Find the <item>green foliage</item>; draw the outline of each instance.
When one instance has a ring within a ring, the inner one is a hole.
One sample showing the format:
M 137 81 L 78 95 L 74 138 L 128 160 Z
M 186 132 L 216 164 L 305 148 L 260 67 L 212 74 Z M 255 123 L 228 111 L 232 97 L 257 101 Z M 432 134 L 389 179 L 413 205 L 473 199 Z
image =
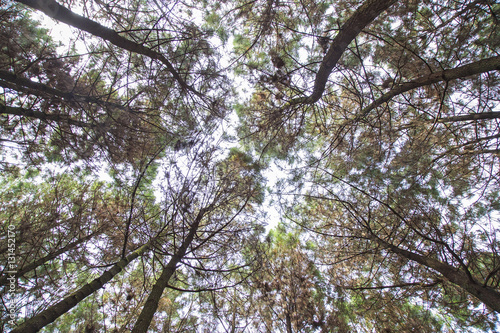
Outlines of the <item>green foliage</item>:
M 23 295 L 17 309 L 22 319 L 38 314 L 145 244 L 152 244 L 140 259 L 46 327 L 44 331 L 132 331 L 149 295 L 158 299 L 149 328 L 154 331 L 182 331 L 387 332 L 495 331 L 500 301 L 498 222 L 500 208 L 498 166 L 500 137 L 498 133 L 500 5 L 491 1 L 287 1 L 131 1 L 50 2 L 37 13 L 60 6 L 80 10 L 87 22 L 74 15 L 64 15 L 75 36 L 57 36 L 34 19 L 39 16 L 15 1 L 0 4 L 0 225 L 4 241 L 11 225 L 15 226 L 19 268 L 35 265 L 17 277 Z M 0 260 L 7 261 L 8 247 L 0 243 Z M 149 294 L 155 285 L 168 286 L 164 293 Z M 274 224 L 272 211 L 279 211 L 279 225 Z M 169 272 L 168 281 L 158 280 L 161 272 Z M 269 172 L 269 165 L 278 165 L 276 175 Z

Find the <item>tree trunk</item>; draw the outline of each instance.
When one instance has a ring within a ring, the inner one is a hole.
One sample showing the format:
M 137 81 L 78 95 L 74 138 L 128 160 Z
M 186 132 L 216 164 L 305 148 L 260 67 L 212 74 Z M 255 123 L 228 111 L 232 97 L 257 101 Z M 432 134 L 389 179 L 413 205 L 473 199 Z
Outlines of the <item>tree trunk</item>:
M 38 331 L 42 328 L 56 320 L 56 319 L 70 310 L 82 300 L 96 291 L 103 287 L 103 285 L 109 281 L 120 272 L 132 261 L 144 253 L 149 247 L 151 243 L 148 243 L 139 248 L 118 262 L 110 269 L 106 271 L 99 277 L 82 287 L 77 291 L 56 304 L 43 311 L 34 317 L 26 321 L 10 332 L 15 333 L 33 333 Z
M 293 333 L 291 321 L 290 315 L 288 311 L 288 309 L 285 316 L 286 322 L 286 327 L 287 333 Z
M 367 0 L 361 5 L 345 23 L 331 43 L 329 48 L 321 63 L 320 67 L 316 75 L 313 91 L 310 96 L 297 98 L 290 101 L 289 105 L 304 104 L 313 104 L 320 99 L 325 89 L 329 76 L 350 43 L 355 39 L 358 34 L 385 10 L 389 8 L 396 0 Z
M 188 234 L 181 245 L 177 250 L 170 260 L 153 287 L 149 296 L 144 306 L 132 331 L 132 333 L 142 333 L 147 331 L 155 314 L 158 307 L 159 300 L 160 300 L 164 291 L 168 284 L 169 280 L 175 271 L 178 264 L 186 254 L 188 248 L 191 244 L 198 229 L 201 220 L 207 210 L 202 209 L 191 226 Z
M 451 282 L 465 290 L 474 296 L 486 305 L 495 311 L 500 313 L 500 293 L 493 288 L 483 285 L 464 272 L 448 264 L 444 263 L 432 258 L 426 257 L 400 248 L 375 237 L 377 242 L 388 248 L 393 252 L 405 258 L 416 262 L 440 273 L 444 277 Z

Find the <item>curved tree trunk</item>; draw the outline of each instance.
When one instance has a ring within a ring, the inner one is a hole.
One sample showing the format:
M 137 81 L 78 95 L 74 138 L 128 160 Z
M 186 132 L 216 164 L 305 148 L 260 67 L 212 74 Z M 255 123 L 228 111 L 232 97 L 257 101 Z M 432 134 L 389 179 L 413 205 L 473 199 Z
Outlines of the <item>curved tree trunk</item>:
M 341 28 L 337 36 L 333 39 L 327 52 L 322 61 L 319 69 L 316 75 L 313 91 L 310 96 L 297 98 L 290 101 L 288 105 L 307 104 L 313 104 L 319 100 L 323 94 L 329 77 L 331 73 L 349 44 L 358 36 L 361 31 L 380 15 L 383 11 L 387 10 L 390 6 L 396 2 L 395 0 L 367 0 L 357 9 Z
M 160 53 L 150 49 L 140 44 L 125 38 L 118 34 L 117 32 L 89 19 L 74 13 L 65 7 L 59 4 L 54 0 L 15 0 L 34 9 L 39 10 L 48 16 L 59 21 L 101 38 L 123 49 L 136 53 L 144 55 L 152 59 L 158 60 L 165 65 L 168 70 L 183 89 L 189 90 L 198 94 L 192 87 L 188 85 L 175 69 L 171 63 Z

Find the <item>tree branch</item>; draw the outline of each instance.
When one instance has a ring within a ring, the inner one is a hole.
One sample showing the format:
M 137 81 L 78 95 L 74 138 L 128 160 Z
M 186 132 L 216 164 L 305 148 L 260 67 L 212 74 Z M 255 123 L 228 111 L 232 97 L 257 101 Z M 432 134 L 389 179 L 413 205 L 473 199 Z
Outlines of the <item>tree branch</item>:
M 31 271 L 39 267 L 47 262 L 70 250 L 75 248 L 82 243 L 93 237 L 97 235 L 97 233 L 93 233 L 88 235 L 73 242 L 54 252 L 47 255 L 24 266 L 19 270 L 15 273 L 15 277 L 18 278 L 26 273 Z M 5 273 L 0 279 L 0 286 L 3 286 L 9 283 L 8 277 Z
M 290 106 L 301 104 L 313 104 L 320 99 L 325 89 L 328 78 L 344 52 L 348 46 L 362 30 L 384 11 L 389 8 L 396 0 L 368 0 L 361 5 L 345 23 L 331 43 L 329 48 L 321 63 L 320 67 L 316 75 L 315 82 L 312 94 L 307 97 L 300 97 L 292 100 L 287 104 Z
M 343 289 L 354 290 L 378 290 L 383 289 L 402 288 L 414 286 L 418 286 L 423 288 L 427 288 L 432 287 L 442 282 L 443 281 L 438 279 L 438 280 L 428 284 L 423 284 L 422 282 L 404 283 L 395 285 L 385 286 L 360 287 L 342 286 L 335 286 Z
M 74 93 L 53 88 L 45 84 L 33 81 L 15 74 L 8 71 L 0 70 L 0 86 L 18 91 L 23 91 L 38 96 L 46 97 L 48 95 L 60 97 L 69 102 L 84 103 L 94 103 L 105 107 L 114 108 L 130 112 L 137 112 L 132 109 L 121 104 L 103 100 L 97 97 L 74 94 Z M 26 90 L 19 87 L 27 88 Z
M 0 114 L 8 114 L 26 117 L 38 119 L 45 121 L 65 122 L 71 125 L 84 128 L 93 128 L 97 125 L 90 124 L 80 121 L 72 119 L 69 116 L 57 114 L 47 114 L 43 112 L 39 111 L 35 111 L 30 109 L 26 109 L 21 107 L 11 107 L 0 103 Z
M 51 323 L 78 304 L 82 300 L 104 286 L 109 281 L 120 272 L 132 261 L 143 254 L 149 249 L 150 243 L 147 243 L 131 253 L 127 257 L 122 259 L 110 269 L 106 271 L 100 276 L 82 287 L 72 294 L 62 300 L 58 303 L 52 306 L 26 321 L 22 324 L 10 332 L 14 333 L 32 333 L 37 332 L 42 328 Z
M 499 119 L 500 117 L 500 112 L 485 112 L 483 113 L 476 113 L 464 115 L 447 117 L 443 118 L 439 118 L 437 121 L 442 123 L 447 122 L 452 122 L 467 121 L 485 119 Z
M 194 88 L 186 83 L 186 82 L 179 74 L 170 62 L 160 53 L 150 49 L 142 45 L 120 36 L 117 32 L 89 19 L 74 13 L 65 7 L 59 4 L 54 0 L 15 0 L 18 2 L 37 10 L 41 11 L 48 16 L 59 21 L 101 38 L 123 49 L 136 53 L 144 55 L 152 59 L 158 60 L 165 65 L 167 69 L 182 88 L 195 93 L 196 95 L 201 96 Z
M 459 67 L 438 72 L 423 76 L 409 82 L 404 83 L 397 86 L 387 93 L 384 94 L 365 108 L 357 118 L 360 119 L 364 117 L 374 109 L 396 96 L 413 89 L 443 81 L 449 81 L 495 70 L 500 70 L 500 56 L 485 59 Z

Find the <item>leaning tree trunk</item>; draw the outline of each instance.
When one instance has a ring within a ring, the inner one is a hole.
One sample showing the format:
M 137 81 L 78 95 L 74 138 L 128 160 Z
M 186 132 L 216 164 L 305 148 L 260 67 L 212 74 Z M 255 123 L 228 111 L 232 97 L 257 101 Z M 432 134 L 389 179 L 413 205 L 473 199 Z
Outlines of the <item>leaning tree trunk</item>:
M 448 280 L 471 294 L 493 310 L 500 313 L 500 293 L 493 288 L 480 283 L 463 271 L 452 266 L 432 258 L 425 257 L 416 253 L 408 251 L 377 238 L 375 238 L 378 243 L 388 248 L 393 252 L 404 258 L 414 261 L 422 265 L 432 269 L 438 272 Z
M 178 264 L 186 254 L 188 248 L 191 244 L 198 229 L 200 222 L 206 211 L 205 209 L 201 209 L 195 220 L 191 226 L 188 234 L 181 245 L 172 257 L 153 287 L 147 300 L 131 333 L 142 333 L 147 331 L 155 314 L 158 307 L 159 301 L 171 277 L 174 273 Z
M 56 319 L 70 310 L 81 301 L 98 290 L 120 272 L 132 261 L 144 253 L 149 247 L 151 243 L 147 243 L 116 263 L 112 268 L 106 271 L 99 277 L 95 279 L 91 282 L 85 285 L 75 292 L 58 303 L 50 307 L 34 317 L 26 321 L 10 332 L 14 333 L 33 333 L 38 331 L 42 328 L 56 320 Z
M 120 35 L 115 31 L 96 22 L 72 12 L 67 8 L 61 5 L 54 0 L 15 0 L 18 2 L 40 11 L 52 18 L 59 21 L 101 38 L 125 50 L 144 55 L 152 59 L 157 60 L 164 64 L 168 70 L 183 89 L 186 89 L 199 94 L 193 87 L 189 86 L 176 70 L 167 58 L 161 53 L 148 48 L 142 44 L 130 40 Z

